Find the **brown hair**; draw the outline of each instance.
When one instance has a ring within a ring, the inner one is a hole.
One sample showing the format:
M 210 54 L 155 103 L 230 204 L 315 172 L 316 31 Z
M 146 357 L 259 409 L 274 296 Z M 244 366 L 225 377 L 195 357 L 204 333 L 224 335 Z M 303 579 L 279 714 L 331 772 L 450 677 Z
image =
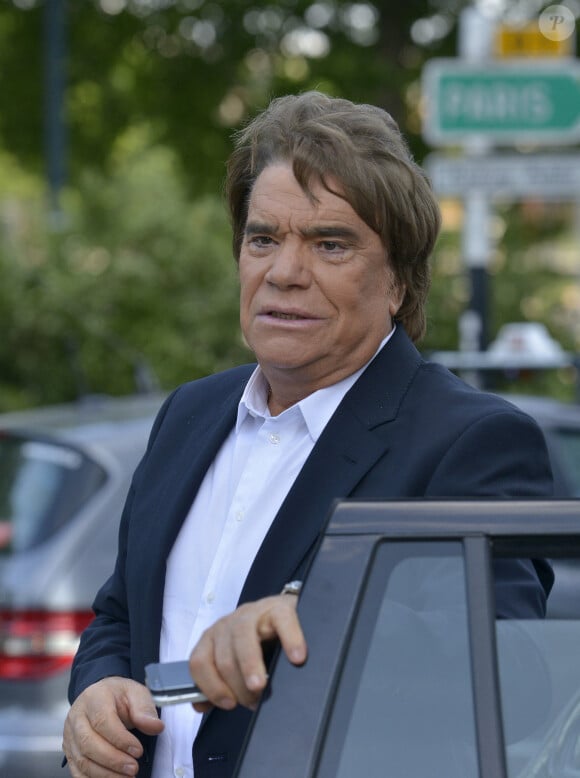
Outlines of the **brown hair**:
M 343 190 L 342 195 L 364 222 L 380 235 L 399 288 L 406 290 L 397 317 L 413 340 L 418 340 L 425 332 L 425 305 L 430 283 L 429 259 L 440 227 L 440 215 L 437 203 L 424 173 L 414 161 L 396 123 L 387 112 L 375 106 L 355 103 L 311 91 L 296 96 L 292 95 L 274 99 L 267 108 L 236 135 L 234 150 L 228 162 L 226 182 L 226 195 L 232 223 L 234 256 L 238 261 L 246 223 L 250 196 L 254 183 L 264 168 L 278 161 L 291 161 L 295 177 L 305 192 L 309 193 L 309 185 L 314 177 L 332 192 L 329 178 L 337 179 Z

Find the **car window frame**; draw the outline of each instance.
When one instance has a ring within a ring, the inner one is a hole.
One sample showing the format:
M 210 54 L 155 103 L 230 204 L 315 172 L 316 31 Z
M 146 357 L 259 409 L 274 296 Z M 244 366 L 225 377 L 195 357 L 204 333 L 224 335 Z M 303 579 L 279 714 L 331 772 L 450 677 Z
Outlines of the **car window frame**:
M 309 644 L 309 658 L 302 668 L 293 667 L 281 654 L 272 673 L 270 686 L 252 722 L 251 729 L 236 770 L 235 778 L 309 778 L 315 776 L 345 655 L 356 626 L 356 617 L 372 565 L 373 555 L 379 542 L 402 540 L 419 543 L 458 540 L 463 548 L 472 667 L 472 681 L 479 766 L 481 777 L 508 778 L 502 720 L 495 624 L 495 607 L 491 564 L 492 556 L 499 557 L 580 557 L 580 500 L 457 500 L 401 500 L 382 503 L 349 501 L 338 502 L 330 516 L 300 598 L 297 610 Z
M 79 471 L 86 482 L 89 476 L 94 483 L 81 500 L 72 503 L 73 507 L 70 507 L 71 474 L 63 467 L 58 491 L 52 495 L 48 507 L 51 514 L 51 521 L 46 523 L 46 515 L 34 530 L 34 543 L 8 552 L 7 556 L 32 552 L 51 540 L 75 519 L 81 507 L 94 501 L 108 486 L 111 476 L 107 468 L 85 448 L 74 441 L 42 431 L 36 431 L 23 427 L 0 429 L 0 439 L 22 447 L 28 444 L 38 444 L 61 450 L 65 453 L 70 453 L 79 457 Z M 0 549 L 0 560 L 4 551 Z M 83 485 L 86 490 L 88 482 Z

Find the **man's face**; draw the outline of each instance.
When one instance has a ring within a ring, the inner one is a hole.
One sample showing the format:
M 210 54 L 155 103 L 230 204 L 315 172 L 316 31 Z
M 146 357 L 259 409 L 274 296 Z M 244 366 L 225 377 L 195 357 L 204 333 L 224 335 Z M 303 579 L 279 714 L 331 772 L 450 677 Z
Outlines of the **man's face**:
M 379 236 L 356 213 L 347 201 L 325 189 L 320 183 L 311 186 L 315 202 L 305 194 L 294 177 L 290 164 L 280 163 L 267 167 L 256 180 L 250 199 L 247 223 L 239 261 L 241 288 L 241 324 L 243 333 L 263 369 L 275 396 L 278 389 L 284 387 L 284 394 L 295 394 L 294 402 L 320 388 L 333 384 L 356 371 L 370 359 L 391 327 L 391 318 L 400 306 L 401 294 L 396 288 L 386 253 Z

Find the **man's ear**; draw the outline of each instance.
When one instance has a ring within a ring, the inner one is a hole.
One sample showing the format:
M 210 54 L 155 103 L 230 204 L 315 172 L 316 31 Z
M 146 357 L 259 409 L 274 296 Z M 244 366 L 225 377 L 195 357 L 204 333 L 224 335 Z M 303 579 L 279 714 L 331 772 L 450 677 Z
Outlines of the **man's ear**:
M 393 287 L 390 294 L 389 307 L 389 313 L 392 319 L 396 318 L 396 316 L 403 303 L 406 293 L 406 285 L 393 283 Z

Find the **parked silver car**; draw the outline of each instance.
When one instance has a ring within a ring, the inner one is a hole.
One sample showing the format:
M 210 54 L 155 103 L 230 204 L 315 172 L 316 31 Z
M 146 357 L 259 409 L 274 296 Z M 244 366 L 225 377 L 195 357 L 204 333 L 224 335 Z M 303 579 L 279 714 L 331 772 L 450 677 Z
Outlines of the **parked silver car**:
M 132 473 L 145 448 L 152 421 L 164 398 L 158 395 L 119 399 L 95 398 L 78 404 L 0 415 L 0 777 L 5 778 L 61 778 L 62 727 L 68 707 L 66 693 L 71 662 L 82 630 L 93 619 L 90 608 L 95 592 L 112 570 L 116 549 L 117 527 Z

